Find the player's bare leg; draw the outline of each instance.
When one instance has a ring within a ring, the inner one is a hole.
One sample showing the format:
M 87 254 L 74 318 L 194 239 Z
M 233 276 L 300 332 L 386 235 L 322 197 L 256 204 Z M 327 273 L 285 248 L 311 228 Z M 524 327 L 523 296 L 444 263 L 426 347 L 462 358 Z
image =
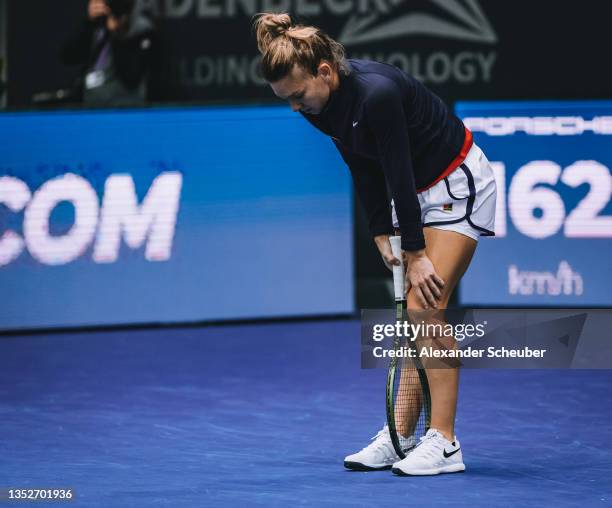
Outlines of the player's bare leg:
M 457 232 L 426 227 L 424 231 L 426 246 L 426 253 L 433 264 L 437 274 L 446 282 L 438 303 L 438 309 L 446 308 L 450 296 L 456 285 L 468 267 L 474 253 L 477 244 L 475 240 Z M 431 398 L 431 427 L 436 429 L 440 432 L 451 442 L 454 437 L 454 429 L 458 392 L 459 368 L 432 368 L 427 370 L 427 374 Z M 421 305 L 412 292 L 408 293 L 407 304 L 408 310 L 422 309 Z

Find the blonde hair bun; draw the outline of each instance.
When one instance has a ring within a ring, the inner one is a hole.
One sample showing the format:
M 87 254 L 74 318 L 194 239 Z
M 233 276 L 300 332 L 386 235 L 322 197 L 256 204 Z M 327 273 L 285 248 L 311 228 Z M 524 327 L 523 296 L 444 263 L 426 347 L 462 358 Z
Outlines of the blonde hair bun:
M 274 82 L 289 74 L 296 64 L 308 71 L 313 77 L 317 75 L 317 66 L 324 60 L 341 72 L 348 73 L 345 58 L 345 51 L 341 44 L 335 41 L 317 27 L 295 24 L 288 13 L 260 13 L 255 18 L 253 25 L 256 33 L 258 49 L 262 55 L 262 72 L 265 79 L 269 82 Z
M 267 49 L 272 41 L 277 37 L 285 35 L 288 30 L 293 27 L 293 23 L 289 14 L 285 13 L 265 13 L 257 15 L 255 23 L 257 42 L 259 51 L 263 54 Z

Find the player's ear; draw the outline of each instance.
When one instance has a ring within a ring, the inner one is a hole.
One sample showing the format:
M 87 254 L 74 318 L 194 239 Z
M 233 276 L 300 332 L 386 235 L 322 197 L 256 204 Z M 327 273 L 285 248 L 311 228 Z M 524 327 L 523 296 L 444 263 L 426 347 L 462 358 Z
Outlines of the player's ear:
M 326 81 L 330 81 L 332 77 L 333 70 L 331 66 L 328 62 L 324 61 L 323 61 L 319 64 L 318 69 L 318 75 L 319 75 Z

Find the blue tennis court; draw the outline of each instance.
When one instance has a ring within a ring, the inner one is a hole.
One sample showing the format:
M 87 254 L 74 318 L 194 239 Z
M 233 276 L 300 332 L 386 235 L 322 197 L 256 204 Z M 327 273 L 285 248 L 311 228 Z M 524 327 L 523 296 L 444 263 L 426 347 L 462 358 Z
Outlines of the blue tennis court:
M 384 423 L 385 370 L 360 370 L 359 322 L 355 320 L 326 320 L 301 322 L 44 334 L 0 338 L 1 487 L 71 487 L 75 493 L 75 506 L 381 506 L 393 504 L 436 506 L 604 506 L 612 504 L 612 482 L 611 371 L 543 370 L 463 370 L 457 428 L 462 444 L 467 471 L 463 474 L 418 478 L 396 477 L 390 471 L 363 473 L 345 471 L 342 457 L 361 448 Z

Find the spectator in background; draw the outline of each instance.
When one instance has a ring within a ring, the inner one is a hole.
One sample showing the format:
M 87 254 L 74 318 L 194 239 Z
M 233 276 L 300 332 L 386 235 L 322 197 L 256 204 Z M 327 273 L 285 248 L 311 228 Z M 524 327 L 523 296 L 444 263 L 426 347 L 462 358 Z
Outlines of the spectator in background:
M 82 65 L 82 72 L 77 87 L 77 92 L 82 98 L 82 102 L 88 106 L 132 106 L 143 105 L 153 96 L 159 67 L 158 46 L 154 24 L 151 19 L 135 10 L 135 0 L 88 0 L 87 18 L 79 29 L 64 45 L 62 53 L 62 61 L 68 65 Z

